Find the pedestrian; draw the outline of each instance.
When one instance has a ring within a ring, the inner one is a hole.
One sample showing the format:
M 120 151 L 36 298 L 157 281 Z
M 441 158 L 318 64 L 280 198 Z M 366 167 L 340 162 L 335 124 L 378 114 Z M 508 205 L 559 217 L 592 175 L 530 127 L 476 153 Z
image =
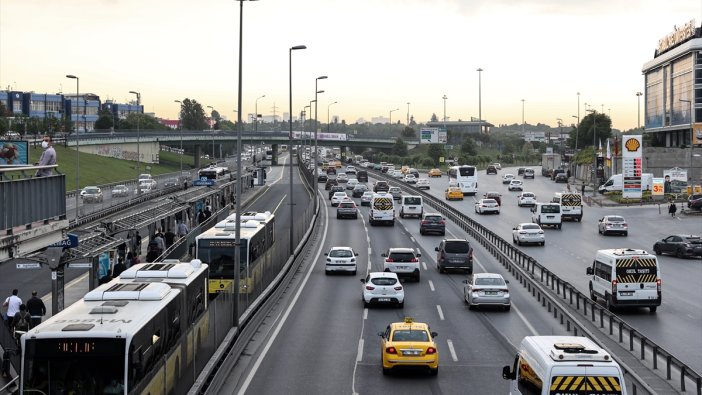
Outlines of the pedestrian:
M 188 234 L 189 230 L 186 224 L 182 221 L 178 223 L 177 228 L 177 235 L 180 239 L 180 237 L 184 237 Z
M 675 203 L 672 200 L 668 210 L 671 215 L 671 217 L 675 217 L 676 211 L 677 211 L 677 207 Z
M 226 198 L 224 194 L 222 194 L 221 197 L 220 203 L 220 208 L 222 208 L 226 206 Z
M 57 162 L 57 158 L 55 150 L 52 144 L 52 140 L 50 136 L 43 136 L 42 147 L 44 150 L 41 155 L 39 162 L 34 163 L 37 166 L 46 166 L 55 165 Z M 35 176 L 38 177 L 43 177 L 50 176 L 54 173 L 52 168 L 43 168 L 37 170 Z
M 21 304 L 18 311 L 15 315 L 13 319 L 13 326 L 15 331 L 14 333 L 17 340 L 19 340 L 19 335 L 26 333 L 30 328 L 31 315 L 27 312 L 27 308 L 25 304 Z
M 43 302 L 37 295 L 37 291 L 35 289 L 32 293 L 32 297 L 26 302 L 27 309 L 31 317 L 30 328 L 33 328 L 41 323 L 43 317 L 46 313 L 46 308 Z
M 163 235 L 159 229 L 155 235 L 153 240 L 155 241 L 159 250 L 159 255 L 165 251 L 166 247 L 165 241 L 163 237 Z
M 126 255 L 127 246 L 126 242 L 123 242 L 123 243 L 117 246 L 117 256 L 123 259 L 127 256 Z
M 585 185 L 584 182 L 581 186 L 581 195 L 583 195 L 584 197 L 585 191 Z
M 164 235 L 163 235 L 165 242 L 166 248 L 170 248 L 173 245 L 174 241 L 176 235 L 168 228 Z
M 202 224 L 207 218 L 203 211 L 202 210 L 198 210 L 198 214 L 197 218 L 198 220 L 198 224 Z
M 11 332 L 13 328 L 13 323 L 14 317 L 19 311 L 20 307 L 23 303 L 21 299 L 18 296 L 18 289 L 13 289 L 12 295 L 5 299 L 4 304 L 3 302 L 3 307 L 7 308 L 6 317 L 7 322 Z
M 141 255 L 141 250 L 142 238 L 139 233 L 137 230 L 133 239 L 134 244 L 132 249 L 137 256 Z
M 206 219 L 209 219 L 211 217 L 212 213 L 212 211 L 211 206 L 207 205 L 206 207 L 205 205 L 204 214 Z
M 571 174 L 571 172 L 569 168 L 566 173 L 567 175 L 567 179 L 570 180 Z
M 112 278 L 117 278 L 121 273 L 127 269 L 122 258 L 119 258 L 117 263 L 113 268 Z

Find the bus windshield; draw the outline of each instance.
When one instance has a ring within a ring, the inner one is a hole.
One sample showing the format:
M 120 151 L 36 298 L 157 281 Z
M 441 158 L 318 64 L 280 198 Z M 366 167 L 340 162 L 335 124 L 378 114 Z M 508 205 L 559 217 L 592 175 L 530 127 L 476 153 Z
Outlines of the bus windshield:
M 53 338 L 49 339 L 28 339 L 25 343 L 25 352 L 23 382 L 24 393 L 53 394 L 74 393 L 79 394 L 124 393 L 124 383 L 125 339 L 89 338 Z
M 464 177 L 467 176 L 474 176 L 475 172 L 475 167 L 469 166 L 471 167 L 459 167 L 459 174 Z
M 198 241 L 198 246 L 197 257 L 204 263 L 209 264 L 210 274 L 211 277 L 225 276 L 233 277 L 234 273 L 235 239 L 211 240 L 204 239 Z M 241 239 L 240 260 L 240 268 L 244 269 L 248 260 L 247 247 L 248 240 Z

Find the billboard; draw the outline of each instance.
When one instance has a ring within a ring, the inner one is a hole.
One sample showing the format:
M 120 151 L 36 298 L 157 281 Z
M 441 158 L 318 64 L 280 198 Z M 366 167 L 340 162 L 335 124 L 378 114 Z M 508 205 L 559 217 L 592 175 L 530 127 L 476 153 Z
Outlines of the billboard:
M 664 194 L 664 178 L 653 178 L 652 181 L 652 196 L 662 197 Z
M 447 133 L 445 129 L 433 128 L 421 128 L 420 131 L 420 144 L 447 144 Z
M 675 167 L 664 171 L 664 193 L 669 194 L 678 194 L 687 192 L 687 170 Z
M 0 165 L 27 165 L 29 162 L 28 141 L 8 140 L 0 140 Z
M 694 123 L 693 125 L 692 136 L 691 141 L 692 145 L 702 145 L 702 123 Z
M 622 137 L 622 162 L 623 190 L 622 197 L 629 198 L 640 199 L 642 196 L 641 179 L 642 169 L 642 135 L 630 135 Z

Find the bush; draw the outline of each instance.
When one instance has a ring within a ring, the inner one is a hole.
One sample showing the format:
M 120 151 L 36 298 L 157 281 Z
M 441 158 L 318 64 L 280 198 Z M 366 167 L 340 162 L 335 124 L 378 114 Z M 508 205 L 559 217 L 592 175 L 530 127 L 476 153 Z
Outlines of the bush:
M 432 159 L 428 157 L 423 157 L 425 158 L 421 159 L 421 163 L 422 167 L 427 168 L 431 168 L 435 166 L 435 161 Z

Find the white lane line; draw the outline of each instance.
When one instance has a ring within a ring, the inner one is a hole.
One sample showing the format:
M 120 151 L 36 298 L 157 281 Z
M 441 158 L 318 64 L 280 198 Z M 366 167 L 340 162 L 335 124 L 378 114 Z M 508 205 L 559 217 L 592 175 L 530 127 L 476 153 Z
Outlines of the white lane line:
M 411 241 L 414 243 L 416 243 L 416 241 L 414 237 L 412 236 L 410 236 Z
M 356 362 L 360 362 L 362 361 L 363 349 L 364 343 L 364 339 L 360 338 L 362 339 L 359 339 L 357 354 Z
M 428 270 L 427 267 L 426 263 L 424 262 L 422 262 L 423 269 L 426 271 Z
M 453 344 L 452 340 L 448 339 L 447 338 L 447 342 L 449 350 L 450 353 L 453 361 L 455 362 L 459 361 L 458 360 Z
M 429 280 L 428 283 L 431 290 L 433 293 L 435 290 L 435 288 L 433 283 L 432 280 Z
M 273 214 L 275 214 L 280 207 L 284 200 L 287 196 L 287 194 L 285 194 L 280 201 L 276 206 L 274 210 L 273 209 Z
M 440 305 L 436 305 L 437 310 L 439 315 L 440 320 L 444 320 L 444 317 L 442 309 Z
M 531 325 L 527 319 L 517 307 L 516 307 L 513 302 L 512 305 L 511 309 L 515 311 L 519 317 L 524 323 L 527 327 L 532 333 L 532 335 L 537 336 L 538 334 L 535 328 Z
M 372 249 L 369 245 L 368 250 L 368 257 L 369 255 L 369 258 L 372 253 Z
M 237 394 L 244 395 L 261 364 L 281 330 L 304 289 L 307 282 L 315 266 L 314 264 L 310 264 L 306 274 L 295 295 L 275 329 L 245 380 Z M 329 220 L 329 216 L 325 215 L 325 222 L 323 236 L 321 241 L 321 245 L 325 245 L 326 238 Z M 313 262 L 317 262 L 322 251 L 321 247 L 312 261 Z
M 368 309 L 366 308 L 364 308 L 363 317 L 364 320 L 367 320 L 368 314 Z

